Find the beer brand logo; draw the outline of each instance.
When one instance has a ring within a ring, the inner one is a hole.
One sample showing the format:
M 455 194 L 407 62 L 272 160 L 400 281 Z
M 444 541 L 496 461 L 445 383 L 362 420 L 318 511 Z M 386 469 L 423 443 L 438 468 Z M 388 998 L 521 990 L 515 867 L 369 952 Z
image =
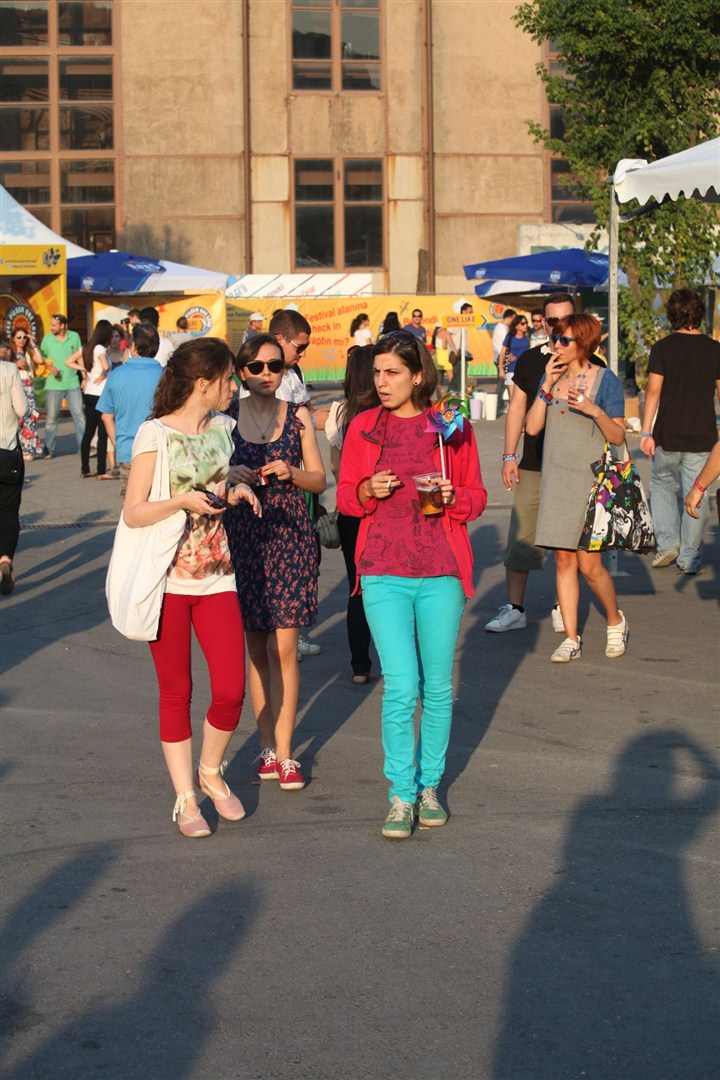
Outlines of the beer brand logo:
M 37 340 L 37 319 L 35 313 L 28 305 L 18 299 L 8 310 L 5 317 L 5 333 L 8 338 L 12 338 L 13 334 L 19 330 L 23 330 Z
M 200 306 L 196 306 L 187 310 L 184 314 L 188 321 L 188 326 L 189 332 L 195 336 L 202 336 L 207 334 L 212 328 L 212 316 L 208 310 Z

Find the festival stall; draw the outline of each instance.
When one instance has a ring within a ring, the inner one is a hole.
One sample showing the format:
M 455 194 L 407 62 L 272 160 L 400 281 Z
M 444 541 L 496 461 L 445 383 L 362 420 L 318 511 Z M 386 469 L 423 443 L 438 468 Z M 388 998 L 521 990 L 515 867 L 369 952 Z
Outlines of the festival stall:
M 162 259 L 157 260 L 117 251 L 111 251 L 68 260 L 68 290 L 77 299 L 84 295 L 88 302 L 87 312 L 88 330 L 102 317 L 115 323 L 120 321 L 131 307 L 153 306 L 159 311 L 161 335 L 172 337 L 176 330 L 176 320 L 181 317 L 187 318 L 190 333 L 196 336 L 208 335 L 227 338 L 225 298 L 228 278 L 226 274 L 185 265 Z
M 0 186 L 0 325 L 4 333 L 11 337 L 13 331 L 21 327 L 31 333 L 38 343 L 49 330 L 50 317 L 57 312 L 67 313 L 66 252 L 76 255 L 85 254 L 84 250 L 68 243 L 23 208 L 4 188 Z

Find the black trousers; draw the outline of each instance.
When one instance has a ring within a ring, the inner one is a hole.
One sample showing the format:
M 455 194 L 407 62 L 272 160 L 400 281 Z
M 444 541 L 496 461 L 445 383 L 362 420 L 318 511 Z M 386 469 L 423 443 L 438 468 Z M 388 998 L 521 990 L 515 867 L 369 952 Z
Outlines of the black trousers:
M 83 401 L 85 416 L 85 430 L 81 445 L 81 470 L 84 474 L 90 472 L 90 453 L 91 443 L 96 431 L 98 435 L 97 444 L 97 471 L 99 475 L 105 474 L 106 470 L 108 437 L 102 418 L 102 414 L 97 411 L 96 406 L 100 396 L 83 394 Z
M 19 515 L 25 471 L 22 456 L 20 456 L 21 479 L 20 483 L 12 484 L 6 484 L 0 483 L 0 556 L 6 556 L 12 559 L 16 551 L 20 529 L 19 522 Z
M 352 595 L 356 582 L 355 549 L 360 523 L 360 518 L 338 514 L 337 522 L 341 543 L 341 548 L 345 561 L 350 593 L 348 601 L 346 619 L 347 632 L 351 655 L 351 664 L 354 675 L 365 675 L 370 673 L 371 663 L 369 652 L 371 634 L 365 615 L 362 594 Z

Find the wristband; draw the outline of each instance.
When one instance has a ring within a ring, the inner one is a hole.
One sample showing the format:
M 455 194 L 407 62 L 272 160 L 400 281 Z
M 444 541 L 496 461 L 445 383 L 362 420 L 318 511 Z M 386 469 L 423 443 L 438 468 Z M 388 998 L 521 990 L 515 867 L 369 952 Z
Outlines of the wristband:
M 652 433 L 650 432 L 645 431 L 641 431 L 641 438 L 650 437 L 652 437 Z
M 502 462 L 504 463 L 510 461 L 516 461 L 517 459 L 515 454 L 504 454 L 502 457 Z
M 701 485 L 697 477 L 694 481 L 694 486 L 703 494 L 706 492 L 707 488 Z
M 547 394 L 540 388 L 537 393 L 537 397 L 541 400 L 547 405 L 552 404 L 553 398 L 552 393 Z

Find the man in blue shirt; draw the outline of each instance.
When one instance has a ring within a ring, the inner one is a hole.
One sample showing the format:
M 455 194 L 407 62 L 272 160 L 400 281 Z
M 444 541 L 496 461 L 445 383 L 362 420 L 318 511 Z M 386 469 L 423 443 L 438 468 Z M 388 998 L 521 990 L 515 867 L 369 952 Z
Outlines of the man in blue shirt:
M 101 414 L 110 440 L 115 444 L 117 461 L 121 472 L 121 486 L 120 497 L 124 499 L 130 468 L 133 441 L 141 424 L 149 417 L 152 408 L 155 391 L 163 370 L 159 362 L 155 359 L 159 346 L 159 336 L 152 323 L 142 322 L 133 326 L 130 356 L 124 364 L 110 372 L 96 407 Z
M 412 310 L 412 321 L 404 326 L 403 329 L 411 333 L 424 344 L 428 343 L 426 329 L 422 324 L 423 312 L 419 309 Z

